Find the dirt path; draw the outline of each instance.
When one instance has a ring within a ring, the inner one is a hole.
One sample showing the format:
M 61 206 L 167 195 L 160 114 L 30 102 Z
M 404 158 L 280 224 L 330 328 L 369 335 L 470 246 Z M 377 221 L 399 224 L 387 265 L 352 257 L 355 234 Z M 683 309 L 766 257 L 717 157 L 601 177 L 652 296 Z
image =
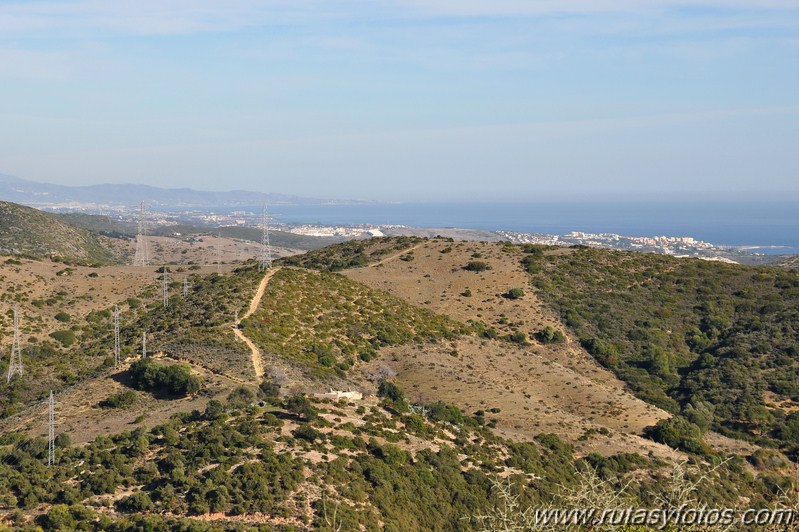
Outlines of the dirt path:
M 423 242 L 391 255 L 375 263 L 369 264 L 368 267 L 375 267 L 383 265 L 404 255 L 411 252 L 420 247 L 425 243 Z
M 254 369 L 256 382 L 260 382 L 264 374 L 264 370 L 260 350 L 238 327 L 238 323 L 235 323 L 233 329 L 235 336 L 246 343 L 251 352 L 252 365 Z M 270 279 L 280 269 L 279 267 L 268 270 L 261 281 L 246 313 L 241 317 L 239 321 L 247 318 L 253 314 L 257 309 Z

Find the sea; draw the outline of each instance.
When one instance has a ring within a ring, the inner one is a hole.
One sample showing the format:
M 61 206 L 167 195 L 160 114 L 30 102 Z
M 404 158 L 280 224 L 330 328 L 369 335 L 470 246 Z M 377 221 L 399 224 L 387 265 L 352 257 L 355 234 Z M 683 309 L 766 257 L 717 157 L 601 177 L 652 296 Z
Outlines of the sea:
M 688 236 L 720 246 L 747 247 L 749 252 L 779 255 L 799 253 L 799 197 L 796 201 L 747 203 L 741 202 L 712 203 L 698 202 L 668 203 L 664 202 L 590 203 L 547 202 L 535 203 L 377 203 L 310 205 L 275 205 L 270 208 L 270 216 L 278 223 L 336 225 L 386 224 L 434 228 L 458 228 L 552 234 L 565 234 L 575 231 L 590 233 L 613 233 L 628 236 Z M 261 209 L 256 206 L 251 209 L 257 212 Z

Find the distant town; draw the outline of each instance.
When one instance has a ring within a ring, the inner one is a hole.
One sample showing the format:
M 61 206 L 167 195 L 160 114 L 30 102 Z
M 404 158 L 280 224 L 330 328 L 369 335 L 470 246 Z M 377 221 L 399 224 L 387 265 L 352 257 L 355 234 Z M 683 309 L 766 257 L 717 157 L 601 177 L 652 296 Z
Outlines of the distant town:
M 522 244 L 526 243 L 569 247 L 576 245 L 609 249 L 658 253 L 681 257 L 691 257 L 732 263 L 753 264 L 763 264 L 775 260 L 780 255 L 755 252 L 759 248 L 725 246 L 702 241 L 690 236 L 630 236 L 611 233 L 588 233 L 576 231 L 561 235 L 500 230 L 496 231 L 449 228 L 441 230 L 389 224 L 332 225 L 314 224 L 289 224 L 270 219 L 269 224 L 271 229 L 312 237 L 365 238 L 371 237 L 405 235 L 433 236 L 437 234 L 470 240 L 505 241 Z M 149 226 L 158 227 L 186 224 L 211 228 L 222 227 L 260 227 L 263 213 L 246 210 L 238 210 L 220 213 L 198 209 L 178 212 L 172 211 L 149 211 L 147 215 Z M 83 212 L 89 214 L 104 214 L 120 222 L 133 226 L 136 221 L 136 213 L 129 209 L 106 209 L 88 208 L 84 205 L 80 208 L 61 206 L 49 209 L 55 211 Z

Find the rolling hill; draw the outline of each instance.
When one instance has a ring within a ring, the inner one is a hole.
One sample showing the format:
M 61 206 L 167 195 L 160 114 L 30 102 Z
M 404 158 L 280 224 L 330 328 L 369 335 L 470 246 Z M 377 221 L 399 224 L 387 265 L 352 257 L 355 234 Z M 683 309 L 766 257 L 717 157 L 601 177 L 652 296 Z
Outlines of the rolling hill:
M 75 226 L 55 216 L 29 207 L 7 202 L 0 202 L 0 254 L 57 257 L 88 262 L 111 263 L 120 261 L 124 255 L 123 246 L 118 242 Z
M 502 522 L 529 530 L 530 508 L 616 505 L 664 508 L 705 504 L 737 508 L 782 504 L 793 494 L 796 463 L 790 442 L 774 431 L 790 431 L 795 402 L 785 385 L 784 358 L 793 356 L 793 272 L 590 250 L 402 237 L 348 242 L 277 261 L 274 269 L 262 272 L 254 261 L 193 269 L 172 266 L 165 306 L 161 273 L 154 268 L 79 268 L 57 277 L 48 263 L 25 260 L 0 266 L 5 283 L 0 306 L 22 305 L 26 326 L 23 356 L 31 371 L 7 384 L 0 378 L 0 519 L 17 528 L 162 529 L 493 530 Z M 699 367 L 689 354 L 725 359 L 724 341 L 749 346 L 758 363 L 745 367 L 772 418 L 756 438 L 707 388 L 702 411 L 715 414 L 704 423 L 688 409 L 699 404 L 687 384 L 670 385 L 655 365 L 640 363 L 648 343 L 663 348 L 676 375 L 690 382 L 699 370 L 723 366 L 706 357 Z M 658 344 L 656 330 L 689 331 L 715 308 L 734 309 L 728 321 L 713 320 L 715 331 L 702 352 L 671 350 L 676 343 Z M 47 468 L 47 431 L 41 401 L 55 389 L 58 421 L 55 467 Z M 121 307 L 121 364 L 114 365 L 112 307 Z M 613 364 L 595 347 L 618 341 Z M 686 321 L 649 311 L 648 305 L 672 310 Z M 49 332 L 71 331 L 72 342 L 63 342 Z M 4 344 L 8 344 L 8 316 L 4 315 Z M 141 356 L 146 333 L 147 357 Z

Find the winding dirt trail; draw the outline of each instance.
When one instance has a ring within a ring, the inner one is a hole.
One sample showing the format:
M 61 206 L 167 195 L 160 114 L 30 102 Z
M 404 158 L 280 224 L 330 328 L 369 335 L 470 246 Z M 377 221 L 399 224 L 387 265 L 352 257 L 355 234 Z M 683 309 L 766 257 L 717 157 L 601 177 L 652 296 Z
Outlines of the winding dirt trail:
M 413 246 L 403 250 L 395 253 L 384 258 L 377 262 L 369 264 L 368 267 L 372 268 L 376 267 L 381 266 L 402 256 L 413 251 L 421 246 L 426 242 L 422 242 Z
M 251 351 L 252 364 L 254 369 L 256 382 L 260 382 L 264 374 L 264 370 L 260 350 L 238 327 L 238 322 L 233 327 L 234 334 L 248 346 Z M 251 316 L 257 309 L 263 296 L 268 283 L 272 276 L 281 269 L 278 267 L 268 270 L 262 279 L 246 313 L 240 318 L 239 322 Z

